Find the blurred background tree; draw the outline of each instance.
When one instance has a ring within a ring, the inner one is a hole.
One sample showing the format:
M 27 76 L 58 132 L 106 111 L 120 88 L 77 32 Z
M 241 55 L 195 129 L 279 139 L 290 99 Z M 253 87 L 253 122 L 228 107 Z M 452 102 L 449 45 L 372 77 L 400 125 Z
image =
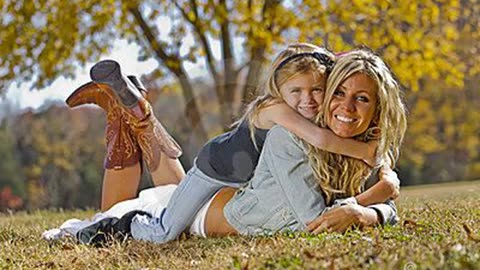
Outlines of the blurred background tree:
M 12 131 L 17 141 L 16 145 L 22 167 L 23 183 L 26 193 L 24 206 L 29 209 L 36 208 L 64 207 L 69 208 L 91 206 L 96 206 L 100 194 L 104 148 L 103 143 L 103 133 L 104 121 L 94 119 L 102 119 L 102 112 L 98 109 L 85 108 L 80 110 L 67 110 L 65 106 L 51 105 L 41 113 L 26 112 L 16 119 L 16 125 L 12 127 Z
M 0 121 L 0 156 L 4 157 L 0 165 L 0 209 L 11 208 L 20 208 L 23 204 L 22 196 L 26 198 L 24 182 L 22 178 L 22 174 L 19 174 L 22 165 L 21 165 L 15 146 L 16 141 L 14 136 L 6 121 Z
M 2 0 L 0 4 L 2 15 L 0 35 L 0 91 L 5 91 L 11 83 L 33 81 L 35 90 L 43 88 L 60 76 L 73 77 L 77 67 L 96 61 L 113 48 L 114 40 L 125 39 L 140 46 L 140 60 L 155 58 L 159 65 L 157 70 L 143 78 L 151 92 L 150 97 L 159 116 L 187 150 L 182 161 L 188 166 L 200 146 L 210 137 L 228 129 L 230 123 L 240 115 L 245 104 L 254 97 L 265 67 L 276 52 L 289 43 L 303 41 L 327 46 L 335 51 L 345 51 L 364 44 L 378 52 L 392 68 L 405 90 L 405 97 L 409 110 L 409 126 L 399 169 L 403 184 L 414 184 L 480 178 L 479 75 L 479 4 L 477 0 L 407 1 L 373 1 L 265 0 L 261 1 L 209 0 L 122 1 L 118 0 L 89 1 L 24 1 Z M 12 143 L 0 149 L 16 160 L 0 169 L 20 172 L 14 177 L 1 178 L 0 186 L 11 186 L 15 194 L 23 198 L 25 207 L 75 207 L 94 204 L 98 197 L 103 153 L 102 122 L 88 113 L 90 108 L 72 113 L 55 106 L 39 114 L 28 113 L 18 117 L 16 126 L 2 125 L 5 135 L 0 134 L 0 139 Z M 208 70 L 204 77 L 197 79 L 185 65 L 196 63 Z M 87 189 L 83 195 L 93 200 L 75 198 L 80 192 L 79 187 Z M 88 123 L 83 131 L 75 126 Z

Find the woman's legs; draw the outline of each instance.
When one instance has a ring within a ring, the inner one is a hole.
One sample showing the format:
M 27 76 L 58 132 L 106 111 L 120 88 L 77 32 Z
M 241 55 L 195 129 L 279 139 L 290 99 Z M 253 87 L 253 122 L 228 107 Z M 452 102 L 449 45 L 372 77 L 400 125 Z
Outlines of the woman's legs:
M 117 170 L 113 169 L 105 169 L 102 188 L 101 211 L 104 212 L 118 202 L 134 198 L 136 197 L 141 175 L 141 168 L 140 163 L 137 163 L 132 166 Z M 156 186 L 171 184 L 178 184 L 182 180 L 185 175 L 184 170 L 179 160 L 165 157 L 159 163 L 159 167 L 152 174 L 152 178 L 155 187 Z
M 111 207 L 115 203 L 136 197 L 138 187 L 141 174 L 140 165 L 141 156 L 140 149 L 133 134 L 126 123 L 121 111 L 114 101 L 115 94 L 107 86 L 103 86 L 94 82 L 90 82 L 75 90 L 67 99 L 66 102 L 72 108 L 86 104 L 95 104 L 104 109 L 107 115 L 105 133 L 106 153 L 104 161 L 104 167 L 105 169 L 102 188 L 101 206 L 101 210 L 105 211 Z

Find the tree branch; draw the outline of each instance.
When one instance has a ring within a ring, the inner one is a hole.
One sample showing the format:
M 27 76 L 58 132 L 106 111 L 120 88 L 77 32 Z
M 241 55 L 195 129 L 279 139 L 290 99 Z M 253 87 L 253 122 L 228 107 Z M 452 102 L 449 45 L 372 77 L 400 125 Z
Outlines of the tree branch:
M 152 29 L 148 25 L 144 19 L 143 16 L 137 7 L 130 7 L 129 10 L 139 25 L 148 41 L 152 49 L 159 60 L 173 73 L 177 73 L 179 69 L 181 63 L 181 59 L 172 56 L 166 53 L 164 49 L 153 33 Z
M 182 60 L 176 57 L 171 56 L 166 53 L 159 42 L 155 37 L 151 28 L 147 24 L 138 8 L 139 7 L 132 7 L 128 9 L 133 15 L 140 26 L 143 32 L 150 44 L 157 58 L 162 61 L 167 68 L 174 74 L 180 83 L 185 104 L 185 113 L 190 122 L 191 126 L 196 132 L 196 136 L 204 142 L 207 138 L 207 134 L 200 118 L 200 114 L 193 92 L 193 88 L 187 73 L 182 64 Z
M 216 69 L 214 64 L 215 60 L 213 56 L 213 53 L 206 37 L 203 29 L 201 29 L 199 22 L 198 9 L 195 0 L 189 0 L 194 13 L 195 17 L 194 19 L 190 18 L 187 13 L 180 5 L 177 1 L 174 1 L 175 6 L 177 7 L 186 21 L 192 25 L 195 32 L 198 37 L 201 44 L 206 54 L 206 60 L 207 66 L 215 82 L 218 82 L 220 78 L 219 78 L 217 69 Z

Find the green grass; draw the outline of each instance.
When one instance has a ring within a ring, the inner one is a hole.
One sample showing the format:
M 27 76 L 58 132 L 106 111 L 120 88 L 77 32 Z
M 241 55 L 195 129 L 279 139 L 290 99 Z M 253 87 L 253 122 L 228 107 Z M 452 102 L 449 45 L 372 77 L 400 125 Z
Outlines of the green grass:
M 77 244 L 72 240 L 67 239 L 50 243 L 41 239 L 41 234 L 44 230 L 58 226 L 65 220 L 72 217 L 83 218 L 90 217 L 94 211 L 38 211 L 30 213 L 0 214 L 0 269 L 167 269 L 323 269 L 349 269 L 353 268 L 376 269 L 480 269 L 480 181 L 439 185 L 404 188 L 397 204 L 401 221 L 399 226 L 352 231 L 345 234 L 332 234 L 310 235 L 302 233 L 283 234 L 270 237 L 234 237 L 203 239 L 192 237 L 162 245 L 158 245 L 136 241 L 116 242 L 100 248 Z

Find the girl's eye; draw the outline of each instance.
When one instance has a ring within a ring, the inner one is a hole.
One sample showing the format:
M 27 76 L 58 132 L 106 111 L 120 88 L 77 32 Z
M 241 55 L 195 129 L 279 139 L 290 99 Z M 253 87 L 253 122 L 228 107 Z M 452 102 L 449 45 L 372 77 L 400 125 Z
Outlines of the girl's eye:
M 300 91 L 300 89 L 296 88 L 292 89 L 289 91 L 292 93 L 299 93 Z
M 333 94 L 335 96 L 343 96 L 343 91 L 339 90 L 335 90 Z

